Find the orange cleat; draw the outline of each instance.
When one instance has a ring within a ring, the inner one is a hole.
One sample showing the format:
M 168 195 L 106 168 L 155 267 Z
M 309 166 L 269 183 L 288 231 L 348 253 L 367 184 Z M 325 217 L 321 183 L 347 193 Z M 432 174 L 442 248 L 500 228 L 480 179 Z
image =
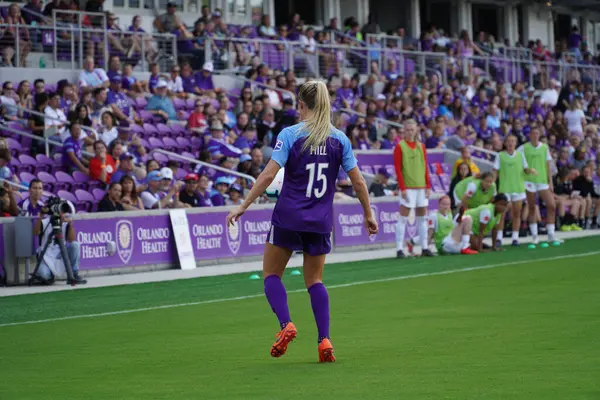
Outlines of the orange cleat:
M 470 248 L 466 248 L 462 250 L 461 249 L 461 254 L 466 255 L 474 255 L 478 254 L 478 251 L 476 251 Z
M 286 353 L 288 345 L 291 342 L 295 339 L 297 335 L 297 331 L 294 324 L 291 322 L 289 322 L 284 329 L 283 329 L 276 335 L 277 341 L 273 345 L 271 349 L 271 356 L 277 358 L 282 356 Z
M 329 339 L 325 338 L 321 342 L 318 347 L 319 357 L 319 362 L 335 362 L 334 350 L 332 345 Z

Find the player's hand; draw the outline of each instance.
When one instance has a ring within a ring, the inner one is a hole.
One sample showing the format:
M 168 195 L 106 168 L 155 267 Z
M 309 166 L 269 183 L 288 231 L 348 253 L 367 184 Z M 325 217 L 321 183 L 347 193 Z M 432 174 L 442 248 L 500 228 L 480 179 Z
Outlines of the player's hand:
M 231 211 L 229 215 L 227 216 L 226 221 L 227 226 L 233 226 L 245 212 L 246 211 L 242 206 L 238 206 L 238 207 Z
M 402 198 L 406 201 L 410 200 L 408 199 L 408 195 L 406 190 L 402 190 L 400 193 Z
M 530 174 L 537 176 L 538 174 L 537 170 L 533 169 L 535 168 L 530 168 Z
M 425 192 L 425 196 L 428 200 L 430 198 L 431 194 L 431 190 L 430 188 L 426 188 Z
M 378 224 L 376 220 L 372 216 L 368 218 L 365 218 L 365 226 L 369 235 L 373 235 L 378 233 Z

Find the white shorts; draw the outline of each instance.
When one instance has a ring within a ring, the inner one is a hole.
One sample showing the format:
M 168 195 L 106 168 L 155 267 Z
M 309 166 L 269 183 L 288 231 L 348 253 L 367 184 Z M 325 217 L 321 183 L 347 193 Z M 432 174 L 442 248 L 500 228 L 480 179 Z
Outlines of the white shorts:
M 527 192 L 533 193 L 537 193 L 545 190 L 549 190 L 549 184 L 527 182 L 526 182 L 525 183 L 525 187 Z
M 505 194 L 510 202 L 524 201 L 526 198 L 526 193 L 507 193 Z
M 400 194 L 400 204 L 410 209 L 416 208 L 427 207 L 429 203 L 427 198 L 425 189 L 407 189 L 406 192 L 408 200 L 406 200 Z
M 461 252 L 462 248 L 461 249 L 461 244 L 457 242 L 453 239 L 451 234 L 450 234 L 446 236 L 442 242 L 442 248 L 445 253 L 450 254 L 458 254 Z

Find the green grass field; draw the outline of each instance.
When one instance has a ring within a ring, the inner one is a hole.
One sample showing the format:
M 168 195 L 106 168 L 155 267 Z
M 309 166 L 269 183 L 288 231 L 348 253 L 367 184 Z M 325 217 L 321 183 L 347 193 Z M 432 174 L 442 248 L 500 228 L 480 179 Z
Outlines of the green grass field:
M 262 280 L 248 280 L 249 274 L 0 298 L 0 399 L 339 399 L 600 399 L 600 237 L 568 241 L 563 247 L 532 251 L 521 249 L 470 257 L 441 257 L 400 262 L 393 259 L 330 265 L 325 269 L 332 307 L 332 338 L 338 360 L 337 364 L 317 364 L 316 331 L 308 297 L 301 276 L 286 276 L 291 313 L 300 334 L 282 359 L 272 359 L 268 353 L 279 325 L 262 294 Z M 118 314 L 7 326 L 7 324 L 184 304 L 195 304 Z

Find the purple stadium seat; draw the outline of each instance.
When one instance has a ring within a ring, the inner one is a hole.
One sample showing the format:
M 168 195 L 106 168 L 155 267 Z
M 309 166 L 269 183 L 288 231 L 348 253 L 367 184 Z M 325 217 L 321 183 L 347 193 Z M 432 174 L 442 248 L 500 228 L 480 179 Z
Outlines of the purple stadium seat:
M 169 126 L 173 134 L 173 136 L 180 136 L 185 135 L 186 131 L 186 130 L 182 125 L 178 124 L 174 124 Z
M 178 111 L 179 111 L 186 108 L 186 104 L 185 100 L 179 98 L 175 98 L 173 101 L 174 106 L 177 112 Z
M 146 107 L 148 103 L 146 99 L 143 97 L 136 97 L 135 104 L 134 108 L 139 111 L 140 110 L 144 110 Z
M 144 110 L 140 110 L 139 113 L 139 117 L 146 123 L 153 122 L 153 115 L 150 111 Z
M 28 198 L 29 198 L 29 192 L 25 191 L 26 192 L 20 192 L 20 196 L 22 201 Z
M 185 178 L 185 176 L 189 173 L 188 170 L 187 170 L 183 168 L 179 168 L 176 173 L 175 175 L 175 179 L 177 180 L 181 180 Z
M 198 151 L 202 149 L 204 145 L 204 141 L 202 139 L 195 136 L 194 135 L 191 139 L 192 148 L 194 151 Z
M 26 154 L 23 154 L 19 155 L 19 162 L 21 163 L 20 170 L 25 171 L 32 173 L 34 172 L 37 165 L 37 160 L 30 156 Z
M 145 149 L 149 149 L 150 147 L 149 142 L 145 139 L 141 138 L 139 139 L 141 144 Z
M 184 137 L 177 137 L 176 140 L 179 146 L 179 148 L 185 151 L 191 152 L 192 150 L 192 144 L 190 140 Z
M 41 171 L 50 172 L 52 172 L 56 164 L 53 160 L 44 154 L 38 154 L 37 156 L 36 154 L 36 159 L 37 163 L 35 172 L 36 174 Z
M 164 166 L 167 162 L 169 160 L 167 156 L 161 153 L 153 153 L 153 159 L 157 161 L 161 166 Z
M 83 189 L 86 190 L 89 188 L 90 177 L 84 173 L 80 171 L 74 171 L 73 174 L 73 178 L 74 182 L 73 186 L 73 190 Z
M 90 180 L 88 183 L 88 191 L 92 191 L 92 193 L 94 189 L 100 189 L 104 190 L 106 188 L 106 184 L 100 181 L 96 180 Z
M 86 211 L 90 212 L 94 210 L 94 206 L 96 202 L 96 201 L 93 195 L 88 192 L 84 190 L 79 189 L 75 191 L 75 196 L 77 199 L 77 203 L 75 204 L 81 204 L 83 208 L 84 206 Z
M 88 209 L 87 208 L 84 202 L 82 205 L 82 203 L 78 201 L 74 194 L 68 191 L 64 190 L 58 190 L 57 195 L 59 197 L 64 200 L 68 200 L 74 204 L 77 212 L 81 211 L 85 211 Z
M 167 151 L 177 152 L 181 150 L 181 149 L 178 143 L 173 139 L 169 137 L 164 137 L 162 140 L 164 147 Z
M 150 149 L 156 149 L 156 148 L 160 149 L 164 148 L 164 144 L 162 140 L 158 138 L 154 137 L 151 137 L 147 139 L 150 147 Z
M 106 192 L 105 190 L 98 188 L 92 190 L 92 193 L 95 200 L 98 201 L 102 200 Z
M 57 182 L 54 176 L 49 174 L 49 173 L 42 171 L 40 171 L 37 176 L 44 184 L 45 187 L 47 191 L 54 193 L 55 186 Z
M 156 126 L 156 128 L 158 132 L 160 138 L 162 138 L 173 135 L 171 130 L 170 127 L 162 123 L 158 123 Z
M 196 99 L 190 99 L 192 98 L 188 99 L 187 98 L 186 104 L 186 108 L 188 111 L 192 111 L 195 109 L 196 105 Z
M 22 154 L 22 147 L 20 143 L 16 140 L 12 138 L 8 137 L 5 140 L 12 155 L 12 156 L 16 158 L 21 152 Z
M 159 135 L 159 133 L 156 127 L 155 126 L 148 123 L 144 123 L 143 128 L 145 132 L 145 136 L 148 137 L 148 136 L 153 137 L 158 137 Z
M 185 121 L 187 121 L 189 119 L 190 115 L 191 114 L 187 111 L 181 111 L 181 115 L 179 119 Z
M 65 172 L 61 171 L 57 171 L 54 175 L 56 179 L 57 182 L 56 187 L 57 190 L 64 190 L 69 191 L 73 190 L 74 181 L 71 175 L 70 175 Z
M 21 172 L 19 175 L 19 180 L 20 178 L 21 182 L 29 184 L 31 181 L 32 180 L 37 178 L 36 176 L 29 172 Z
M 144 137 L 146 134 L 144 128 L 136 124 L 132 124 L 130 127 L 132 135 L 135 134 L 136 134 L 141 137 Z

